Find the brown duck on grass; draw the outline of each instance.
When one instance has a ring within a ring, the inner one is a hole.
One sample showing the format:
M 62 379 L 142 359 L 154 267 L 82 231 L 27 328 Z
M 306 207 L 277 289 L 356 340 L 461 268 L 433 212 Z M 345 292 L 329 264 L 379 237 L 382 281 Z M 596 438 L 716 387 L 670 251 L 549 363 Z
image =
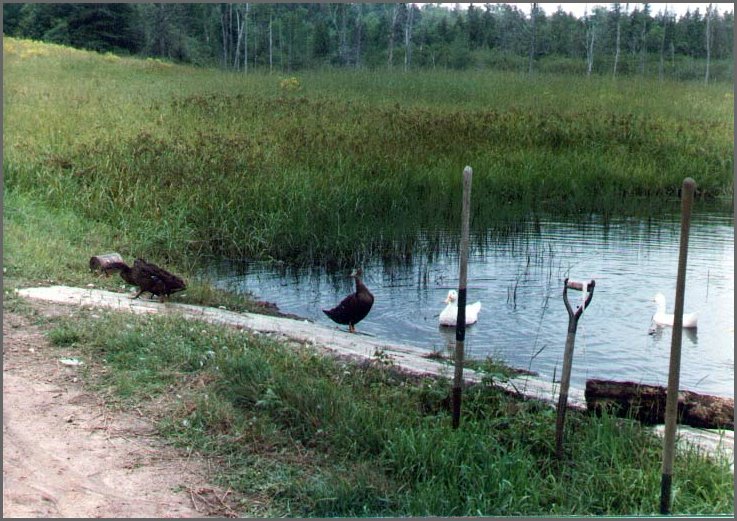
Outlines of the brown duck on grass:
M 355 280 L 356 291 L 342 300 L 337 306 L 329 310 L 322 311 L 336 323 L 349 326 L 349 332 L 356 333 L 355 325 L 367 316 L 372 307 L 375 298 L 361 280 L 362 272 L 361 268 L 357 268 L 351 275 Z
M 131 298 L 138 298 L 142 293 L 147 292 L 159 296 L 162 303 L 170 294 L 186 289 L 186 284 L 181 278 L 153 264 L 139 258 L 135 260 L 132 268 L 123 262 L 114 262 L 107 264 L 106 271 L 118 271 L 125 282 L 131 285 L 139 287 L 138 293 Z

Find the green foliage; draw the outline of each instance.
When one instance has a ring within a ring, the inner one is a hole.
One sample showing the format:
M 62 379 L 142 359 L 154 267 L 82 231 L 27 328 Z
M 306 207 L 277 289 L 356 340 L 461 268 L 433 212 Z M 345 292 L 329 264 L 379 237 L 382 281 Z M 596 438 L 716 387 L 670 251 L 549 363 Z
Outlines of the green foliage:
M 3 5 L 4 14 L 10 14 L 9 24 L 3 24 L 3 32 L 7 35 L 15 35 L 102 52 L 116 52 L 128 54 L 140 50 L 142 36 L 136 29 L 138 22 L 138 10 L 129 4 L 35 4 L 31 3 L 15 6 Z
M 73 329 L 79 337 L 75 345 L 81 357 L 103 365 L 106 370 L 97 372 L 96 386 L 115 392 L 125 404 L 156 402 L 170 405 L 161 414 L 160 428 L 173 442 L 218 458 L 221 482 L 245 496 L 250 515 L 341 517 L 375 516 L 628 515 L 653 515 L 657 513 L 661 466 L 661 441 L 637 423 L 614 418 L 569 414 L 566 426 L 566 460 L 554 458 L 555 410 L 539 402 L 515 400 L 485 384 L 474 385 L 464 392 L 464 415 L 459 430 L 452 430 L 447 404 L 450 388 L 447 380 L 403 376 L 377 363 L 354 364 L 326 357 L 307 347 L 280 344 L 261 336 L 168 317 L 144 317 L 105 313 L 97 319 L 80 317 L 59 319 L 54 331 Z M 708 459 L 696 449 L 684 449 L 676 456 L 674 514 L 726 514 L 732 512 L 733 490 L 729 461 Z
M 548 15 L 538 6 L 533 17 L 513 4 L 484 4 L 483 8 L 458 4 L 451 10 L 440 4 L 216 4 L 7 4 L 3 5 L 5 35 L 36 39 L 94 50 L 139 54 L 187 63 L 244 71 L 258 69 L 288 73 L 325 67 L 390 69 L 389 48 L 393 48 L 395 66 L 407 55 L 411 69 L 426 68 L 470 69 L 488 67 L 527 72 L 531 38 L 535 34 L 534 64 L 552 72 L 585 74 L 585 42 L 588 34 L 595 34 L 594 74 L 611 75 L 617 44 L 620 50 L 617 75 L 660 77 L 660 59 L 668 61 L 666 75 L 672 78 L 704 79 L 707 24 L 710 32 L 710 58 L 727 65 L 733 61 L 734 12 L 713 13 L 708 17 L 697 9 L 677 18 L 674 13 L 635 4 L 631 10 L 616 2 L 608 7 L 597 6 L 580 19 L 560 8 Z M 674 64 L 683 58 L 698 59 L 698 75 Z M 726 66 L 717 74 L 709 75 L 718 81 L 733 81 L 733 67 Z

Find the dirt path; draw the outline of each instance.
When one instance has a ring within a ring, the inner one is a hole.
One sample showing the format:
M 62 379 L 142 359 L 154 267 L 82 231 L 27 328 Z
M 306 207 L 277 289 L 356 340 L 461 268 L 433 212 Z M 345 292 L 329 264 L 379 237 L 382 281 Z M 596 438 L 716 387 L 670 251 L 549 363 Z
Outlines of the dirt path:
M 204 463 L 164 445 L 157 439 L 152 424 L 135 411 L 128 413 L 112 413 L 96 395 L 85 392 L 77 375 L 79 368 L 62 365 L 57 349 L 51 347 L 41 331 L 25 317 L 5 310 L 3 318 L 3 517 L 150 517 L 196 517 L 232 515 L 232 511 L 219 500 L 228 494 L 207 484 L 203 477 L 206 473 Z M 46 313 L 63 313 L 65 308 L 40 305 Z

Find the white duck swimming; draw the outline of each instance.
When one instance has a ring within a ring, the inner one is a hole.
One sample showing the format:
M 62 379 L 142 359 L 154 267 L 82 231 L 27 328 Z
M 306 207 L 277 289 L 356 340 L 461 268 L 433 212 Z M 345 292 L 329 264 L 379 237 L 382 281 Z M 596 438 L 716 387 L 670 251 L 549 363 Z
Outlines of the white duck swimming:
M 445 301 L 447 305 L 444 310 L 440 313 L 439 322 L 441 326 L 456 326 L 458 311 L 458 304 L 457 306 L 458 295 L 455 290 L 450 290 Z M 477 302 L 466 306 L 466 326 L 475 323 L 478 319 L 478 314 L 481 308 L 481 302 Z
M 666 313 L 666 298 L 662 293 L 658 293 L 652 298 L 657 305 L 657 310 L 652 319 L 655 324 L 661 326 L 673 326 L 674 320 L 674 314 L 670 313 L 671 314 Z M 698 313 L 683 313 L 683 328 L 697 328 Z

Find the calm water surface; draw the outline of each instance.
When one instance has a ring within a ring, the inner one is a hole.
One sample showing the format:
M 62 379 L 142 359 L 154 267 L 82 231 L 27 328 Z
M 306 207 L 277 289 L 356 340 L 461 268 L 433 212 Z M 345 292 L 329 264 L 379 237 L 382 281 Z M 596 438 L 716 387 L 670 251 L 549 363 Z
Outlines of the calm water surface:
M 650 320 L 656 308 L 651 299 L 658 290 L 666 295 L 668 311 L 673 312 L 680 229 L 678 214 L 650 219 L 625 219 L 605 224 L 595 216 L 580 224 L 553 220 L 530 223 L 524 231 L 500 240 L 490 233 L 473 236 L 468 269 L 468 300 L 483 302 L 479 322 L 466 330 L 466 354 L 475 358 L 493 357 L 515 367 L 531 369 L 550 382 L 559 376 L 569 319 L 562 298 L 563 279 L 596 280 L 593 299 L 578 324 L 571 385 L 582 390 L 587 378 L 607 378 L 667 386 L 671 328 L 654 328 Z M 684 311 L 699 311 L 699 330 L 684 332 L 680 382 L 682 389 L 734 397 L 734 222 L 732 213 L 695 213 L 691 227 Z M 449 289 L 458 287 L 458 254 L 450 250 L 400 266 L 377 262 L 364 264 L 364 281 L 376 298 L 371 314 L 356 327 L 359 331 L 389 341 L 411 344 L 431 351 L 452 349 L 455 330 L 438 326 L 438 317 Z M 354 289 L 348 271 L 332 274 L 316 268 L 286 269 L 263 263 L 240 264 L 221 262 L 207 270 L 221 288 L 252 293 L 255 297 L 277 303 L 281 310 L 330 326 L 336 326 L 320 310 L 334 305 Z M 581 292 L 568 291 L 573 308 L 580 302 Z

